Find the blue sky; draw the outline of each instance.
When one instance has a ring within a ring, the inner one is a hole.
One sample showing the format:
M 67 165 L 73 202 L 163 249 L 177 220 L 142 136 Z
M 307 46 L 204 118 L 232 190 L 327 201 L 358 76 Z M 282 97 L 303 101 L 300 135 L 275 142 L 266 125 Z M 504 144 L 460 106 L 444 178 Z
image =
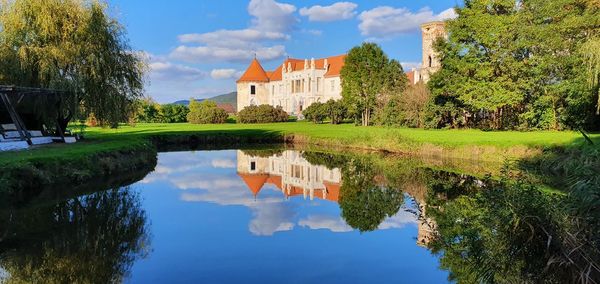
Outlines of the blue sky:
M 215 1 L 201 0 L 108 0 L 111 13 L 124 25 L 133 48 L 145 52 L 150 66 L 146 93 L 160 103 L 167 103 L 192 97 L 204 98 L 236 90 L 235 81 L 256 53 L 266 70 L 274 69 L 287 56 L 295 58 L 317 58 L 343 54 L 354 46 L 366 41 L 378 42 L 389 56 L 402 62 L 407 70 L 421 62 L 421 41 L 419 25 L 425 22 L 454 17 L 453 7 L 460 4 L 461 0 L 418 0 L 342 1 L 228 0 Z

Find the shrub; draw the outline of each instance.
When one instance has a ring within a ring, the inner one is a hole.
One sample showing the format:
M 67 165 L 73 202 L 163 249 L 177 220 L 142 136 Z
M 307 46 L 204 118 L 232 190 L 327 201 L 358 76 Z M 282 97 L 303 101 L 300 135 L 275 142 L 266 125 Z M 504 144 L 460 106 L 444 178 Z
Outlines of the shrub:
M 344 119 L 345 119 L 348 112 L 348 110 L 344 104 L 342 100 L 335 100 L 331 99 L 326 103 L 326 107 L 328 112 L 328 117 L 329 117 L 332 124 L 338 124 L 342 123 Z
M 192 99 L 190 102 L 189 112 L 187 116 L 187 120 L 191 123 L 198 124 L 216 124 L 224 123 L 228 120 L 228 115 L 226 111 L 220 108 L 218 108 L 216 102 L 208 101 L 198 102 Z
M 160 111 L 160 105 L 150 99 L 145 99 L 137 102 L 137 109 L 136 114 L 137 112 L 136 120 L 140 122 L 149 123 L 156 123 L 161 122 Z
M 335 100 L 331 99 L 325 103 L 321 103 L 319 102 L 311 104 L 310 106 L 303 111 L 303 114 L 307 120 L 313 121 L 315 123 L 322 123 L 325 119 L 329 119 L 332 124 L 339 124 L 346 118 L 347 110 L 342 100 Z
M 160 110 L 161 118 L 161 122 L 166 123 L 178 123 L 187 122 L 187 116 L 190 111 L 188 107 L 184 105 L 174 104 L 168 104 L 166 105 L 162 105 Z
M 328 106 L 323 103 L 317 102 L 312 104 L 308 107 L 302 112 L 306 119 L 311 121 L 315 123 L 320 123 L 324 121 L 329 115 Z
M 275 108 L 275 107 L 268 105 L 262 105 L 258 106 L 249 106 L 245 108 L 238 113 L 238 121 L 241 123 L 263 123 L 280 122 L 284 122 L 288 121 L 289 117 L 287 113 L 279 106 Z

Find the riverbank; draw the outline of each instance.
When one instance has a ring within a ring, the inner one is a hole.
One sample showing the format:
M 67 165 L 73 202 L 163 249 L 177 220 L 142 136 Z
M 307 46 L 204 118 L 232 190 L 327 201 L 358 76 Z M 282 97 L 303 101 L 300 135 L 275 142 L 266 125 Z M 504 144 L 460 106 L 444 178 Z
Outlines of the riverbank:
M 348 124 L 338 125 L 321 124 L 317 125 L 306 122 L 289 123 L 248 125 L 236 124 L 210 125 L 176 124 L 140 124 L 135 127 L 125 126 L 118 129 L 91 128 L 87 130 L 86 139 L 82 142 L 70 145 L 55 145 L 39 147 L 25 151 L 0 153 L 0 184 L 7 186 L 26 184 L 41 185 L 54 181 L 81 180 L 96 175 L 107 174 L 130 169 L 139 161 L 135 157 L 144 156 L 155 156 L 157 148 L 166 147 L 172 144 L 199 145 L 214 145 L 222 148 L 228 145 L 234 147 L 242 143 L 292 143 L 298 145 L 323 146 L 334 148 L 371 150 L 418 156 L 429 160 L 453 159 L 469 163 L 488 163 L 501 164 L 507 161 L 529 161 L 553 153 L 568 152 L 570 156 L 576 155 L 579 150 L 599 147 L 589 146 L 578 132 L 552 132 L 548 131 L 532 132 L 487 132 L 476 130 L 432 130 L 376 127 L 360 127 Z M 600 145 L 600 134 L 589 135 L 596 145 Z M 33 184 L 28 176 L 39 176 Z M 124 163 L 114 162 L 118 159 L 127 161 Z

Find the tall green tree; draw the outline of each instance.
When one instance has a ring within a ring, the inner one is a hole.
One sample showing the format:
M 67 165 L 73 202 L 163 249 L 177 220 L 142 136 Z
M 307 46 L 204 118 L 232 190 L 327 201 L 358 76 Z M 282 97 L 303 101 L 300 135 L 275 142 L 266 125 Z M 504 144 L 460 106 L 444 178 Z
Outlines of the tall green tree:
M 526 128 L 551 129 L 591 127 L 598 122 L 598 117 L 593 114 L 597 104 L 597 88 L 586 84 L 586 55 L 582 46 L 598 35 L 600 28 L 600 8 L 597 1 L 581 0 L 558 0 L 554 1 L 536 0 L 513 1 L 509 0 L 466 0 L 464 6 L 456 9 L 459 17 L 448 22 L 449 41 L 439 41 L 436 47 L 442 62 L 442 70 L 433 76 L 429 86 L 434 96 L 431 113 L 435 116 L 433 125 L 444 126 L 464 126 L 487 127 L 498 129 L 513 128 Z
M 395 93 L 399 94 L 407 85 L 407 79 L 399 62 L 395 60 L 390 60 L 380 47 L 376 44 L 372 43 L 363 43 L 362 45 L 352 48 L 345 60 L 345 64 L 341 71 L 342 85 L 342 95 L 345 103 L 351 112 L 360 117 L 359 120 L 364 127 L 370 125 L 373 112 L 377 105 L 379 97 L 386 93 L 390 94 Z
M 128 43 L 124 29 L 117 20 L 108 15 L 106 3 L 100 0 L 0 0 L 0 83 L 34 87 L 50 88 L 66 91 L 73 95 L 62 102 L 59 115 L 59 124 L 66 125 L 79 110 L 88 115 L 92 113 L 101 123 L 114 125 L 118 122 L 126 120 L 134 100 L 142 96 L 143 88 L 143 77 L 146 67 L 142 56 L 132 50 Z

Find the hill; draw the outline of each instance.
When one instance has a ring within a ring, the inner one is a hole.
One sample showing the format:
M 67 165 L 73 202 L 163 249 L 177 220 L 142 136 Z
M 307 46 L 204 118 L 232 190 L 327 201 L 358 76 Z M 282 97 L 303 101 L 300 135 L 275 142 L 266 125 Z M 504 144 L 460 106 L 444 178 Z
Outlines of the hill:
M 208 100 L 214 101 L 215 102 L 219 104 L 230 104 L 235 107 L 236 105 L 237 107 L 237 92 L 231 92 L 231 93 L 220 95 L 206 99 L 199 99 L 199 101 Z M 176 104 L 189 105 L 189 100 L 180 100 L 173 103 Z

